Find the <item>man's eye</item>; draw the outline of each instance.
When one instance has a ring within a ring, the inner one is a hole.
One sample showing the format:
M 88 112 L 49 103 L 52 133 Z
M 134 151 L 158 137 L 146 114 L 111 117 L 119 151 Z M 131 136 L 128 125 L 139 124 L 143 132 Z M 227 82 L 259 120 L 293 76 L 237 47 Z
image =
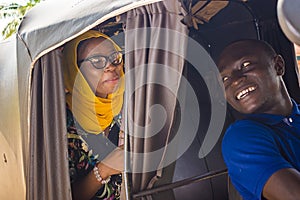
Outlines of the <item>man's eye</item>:
M 228 78 L 227 76 L 223 77 L 222 76 L 222 81 L 225 82 L 229 79 Z
M 248 60 L 247 62 L 243 62 L 242 64 L 242 68 L 246 68 L 251 64 Z

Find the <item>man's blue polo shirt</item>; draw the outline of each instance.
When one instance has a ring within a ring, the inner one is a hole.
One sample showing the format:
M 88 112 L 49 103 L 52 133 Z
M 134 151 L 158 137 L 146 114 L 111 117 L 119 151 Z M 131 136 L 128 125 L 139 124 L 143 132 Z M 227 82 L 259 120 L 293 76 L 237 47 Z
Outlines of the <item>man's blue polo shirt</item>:
M 299 108 L 296 103 L 292 100 L 293 104 L 293 110 L 291 115 L 287 117 L 269 114 L 255 114 L 247 115 L 245 119 L 237 121 L 228 128 L 223 139 L 222 148 L 223 157 L 228 168 L 229 175 L 233 184 L 243 197 L 246 200 L 257 200 L 261 199 L 262 190 L 266 182 L 274 172 L 284 168 L 294 168 L 300 171 L 300 113 Z

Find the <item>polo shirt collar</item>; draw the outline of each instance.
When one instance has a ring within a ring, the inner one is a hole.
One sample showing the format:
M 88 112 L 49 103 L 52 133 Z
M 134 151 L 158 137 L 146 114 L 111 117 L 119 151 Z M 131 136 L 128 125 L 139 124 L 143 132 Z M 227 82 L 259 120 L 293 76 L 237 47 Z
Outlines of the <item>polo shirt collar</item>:
M 263 123 L 270 125 L 274 125 L 280 123 L 284 118 L 285 120 L 286 116 L 281 115 L 267 114 L 263 113 L 261 114 L 252 114 L 246 115 L 246 119 L 248 119 L 262 122 Z M 293 106 L 292 110 L 292 114 L 289 116 L 288 117 L 292 117 L 298 115 L 300 115 L 300 110 L 296 102 L 292 99 L 291 99 Z

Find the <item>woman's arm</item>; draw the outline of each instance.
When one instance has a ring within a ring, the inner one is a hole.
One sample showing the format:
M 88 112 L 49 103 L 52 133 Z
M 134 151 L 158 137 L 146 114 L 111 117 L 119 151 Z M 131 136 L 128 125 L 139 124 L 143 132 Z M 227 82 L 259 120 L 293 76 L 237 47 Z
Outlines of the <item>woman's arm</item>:
M 97 180 L 93 170 L 88 174 L 88 175 L 72 184 L 72 194 L 73 200 L 87 200 L 92 198 L 102 186 L 102 183 Z M 96 165 L 99 171 L 99 173 L 102 179 L 105 180 L 110 176 L 114 174 L 118 174 L 122 172 L 120 171 L 109 167 L 101 162 L 100 162 L 96 164 Z
M 87 200 L 92 198 L 102 186 L 101 181 L 100 182 L 97 180 L 93 170 L 91 170 L 85 177 L 79 180 L 74 182 L 72 185 L 72 195 L 74 200 Z M 124 167 L 124 152 L 122 148 L 117 148 L 109 154 L 102 162 L 97 162 L 96 166 L 100 175 L 103 180 L 105 180 L 110 176 L 115 174 L 119 174 L 123 171 Z

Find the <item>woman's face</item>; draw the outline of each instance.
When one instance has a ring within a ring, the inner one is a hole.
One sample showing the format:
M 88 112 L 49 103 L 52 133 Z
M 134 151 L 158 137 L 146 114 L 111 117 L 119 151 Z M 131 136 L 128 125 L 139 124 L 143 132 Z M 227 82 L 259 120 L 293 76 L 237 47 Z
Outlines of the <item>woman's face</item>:
M 119 63 L 120 64 L 115 65 L 111 63 L 112 59 L 122 59 L 117 56 L 110 56 L 117 52 L 112 43 L 104 38 L 100 37 L 101 38 L 92 38 L 82 42 L 82 44 L 78 47 L 77 56 L 77 61 L 79 61 L 79 67 L 81 72 L 91 88 L 95 95 L 102 98 L 106 98 L 108 94 L 110 94 L 116 91 L 120 83 L 121 70 L 123 66 L 123 62 Z M 105 66 L 104 64 L 104 68 L 98 69 L 94 66 L 99 66 L 99 59 L 103 63 L 107 61 Z M 110 57 L 110 59 L 107 58 Z

